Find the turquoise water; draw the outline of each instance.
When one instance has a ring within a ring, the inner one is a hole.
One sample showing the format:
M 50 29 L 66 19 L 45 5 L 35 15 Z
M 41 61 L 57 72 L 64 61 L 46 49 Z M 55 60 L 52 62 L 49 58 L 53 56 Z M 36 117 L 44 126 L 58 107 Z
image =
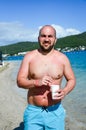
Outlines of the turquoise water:
M 74 52 L 66 53 L 66 54 L 68 57 L 71 63 L 73 70 L 75 74 L 76 80 L 76 85 L 74 90 L 66 97 L 64 101 L 64 105 L 67 110 L 68 113 L 71 117 L 79 122 L 82 122 L 85 126 L 86 129 L 86 51 L 76 51 L 78 52 Z M 83 130 L 83 127 L 82 128 Z
M 86 51 L 77 51 L 75 52 L 67 52 L 65 53 L 69 59 L 72 67 L 75 74 L 76 80 L 76 86 L 74 90 L 68 95 L 67 95 L 63 101 L 63 104 L 67 112 L 68 117 L 71 117 L 71 121 L 72 120 L 80 123 L 77 124 L 82 126 L 80 126 L 80 130 L 86 130 Z M 17 69 L 18 71 L 21 61 L 24 58 L 21 56 L 15 56 L 13 57 L 8 57 L 7 61 L 17 61 L 16 63 L 18 64 Z M 22 94 L 25 94 L 26 97 L 26 94 L 24 89 L 18 89 L 17 91 Z M 15 67 L 14 71 L 13 76 L 16 76 L 17 72 Z M 63 87 L 65 83 L 65 79 L 63 79 L 62 85 Z

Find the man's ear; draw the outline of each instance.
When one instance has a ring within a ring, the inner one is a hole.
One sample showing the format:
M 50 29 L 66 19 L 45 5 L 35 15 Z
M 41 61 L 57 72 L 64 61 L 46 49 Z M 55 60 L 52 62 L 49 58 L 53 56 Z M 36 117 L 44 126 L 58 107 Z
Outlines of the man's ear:
M 54 44 L 55 45 L 57 41 L 57 39 L 56 37 Z
M 39 40 L 39 35 L 38 37 L 38 42 Z

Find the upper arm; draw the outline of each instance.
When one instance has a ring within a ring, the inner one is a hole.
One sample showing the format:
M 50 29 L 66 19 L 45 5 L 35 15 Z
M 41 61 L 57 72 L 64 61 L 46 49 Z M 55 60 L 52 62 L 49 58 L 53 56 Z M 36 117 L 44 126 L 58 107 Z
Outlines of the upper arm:
M 29 70 L 29 63 L 30 61 L 29 54 L 27 54 L 23 57 L 25 58 L 23 59 L 19 69 L 18 76 L 18 78 L 24 77 L 22 78 L 27 78 L 29 73 L 28 74 Z
M 71 80 L 71 79 L 75 80 L 75 78 L 74 73 L 69 60 L 65 55 L 64 57 L 64 75 L 67 80 Z

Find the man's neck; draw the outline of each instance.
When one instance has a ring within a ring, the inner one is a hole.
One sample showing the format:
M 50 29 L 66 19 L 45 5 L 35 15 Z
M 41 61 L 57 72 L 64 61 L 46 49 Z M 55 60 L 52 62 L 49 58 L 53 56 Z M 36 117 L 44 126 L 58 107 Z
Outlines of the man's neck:
M 41 47 L 40 49 L 37 50 L 43 55 L 50 55 L 54 52 L 54 48 L 48 52 L 46 51 L 42 51 Z

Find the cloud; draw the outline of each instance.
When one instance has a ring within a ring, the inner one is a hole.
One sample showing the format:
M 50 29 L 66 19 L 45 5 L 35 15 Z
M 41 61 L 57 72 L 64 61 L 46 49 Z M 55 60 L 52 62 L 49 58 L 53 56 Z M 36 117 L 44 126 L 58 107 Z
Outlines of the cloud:
M 9 44 L 21 41 L 29 41 L 27 40 L 32 41 L 36 40 L 36 35 L 37 35 L 35 31 L 36 30 L 32 30 L 24 28 L 24 27 L 21 23 L 17 22 L 12 22 L 14 23 L 0 23 L 0 46 L 3 45 Z
M 10 23 L 2 22 L 4 23 L 0 23 L 0 46 L 6 45 L 22 41 L 37 41 L 38 33 L 41 26 L 37 27 L 39 28 L 33 29 L 26 29 L 23 24 L 22 24 L 18 22 L 14 22 Z M 65 29 L 62 27 L 58 25 L 53 25 L 55 24 L 51 25 L 56 29 L 57 35 L 58 38 L 70 35 L 79 34 L 80 32 L 81 31 L 71 28 Z
M 59 38 L 71 35 L 79 34 L 82 33 L 78 30 L 73 28 L 69 28 L 65 29 L 59 25 L 56 25 L 52 24 L 52 25 L 56 30 L 57 34 L 57 38 Z

